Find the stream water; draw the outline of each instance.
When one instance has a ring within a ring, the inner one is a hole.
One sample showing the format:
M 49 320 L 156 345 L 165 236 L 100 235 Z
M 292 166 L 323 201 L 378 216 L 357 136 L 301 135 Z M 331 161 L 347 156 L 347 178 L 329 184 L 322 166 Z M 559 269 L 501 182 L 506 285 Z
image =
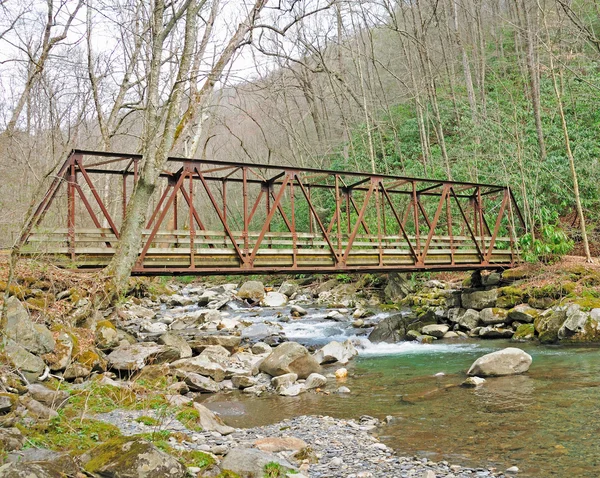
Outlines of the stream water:
M 269 396 L 259 397 L 236 394 L 211 396 L 205 404 L 221 414 L 230 425 L 242 427 L 273 423 L 289 417 L 306 414 L 330 415 L 341 418 L 356 418 L 363 414 L 379 417 L 393 416 L 392 422 L 380 429 L 380 439 L 400 453 L 448 461 L 469 466 L 497 466 L 500 470 L 516 464 L 520 468 L 522 477 L 599 477 L 600 471 L 600 349 L 591 347 L 544 347 L 531 344 L 513 344 L 507 341 L 460 341 L 426 345 L 410 342 L 395 344 L 371 344 L 364 335 L 358 336 L 349 323 L 324 320 L 327 310 L 309 310 L 308 318 L 282 323 L 286 338 L 311 345 L 352 338 L 359 349 L 359 356 L 347 366 L 351 376 L 343 383 L 353 391 L 349 395 L 307 393 L 294 397 Z M 523 375 L 488 379 L 486 383 L 474 390 L 458 386 L 466 376 L 465 371 L 478 356 L 510 345 L 522 348 L 534 357 L 529 373 Z M 264 310 L 260 312 L 243 311 L 244 320 L 279 322 L 273 311 Z M 289 317 L 284 310 L 282 317 Z

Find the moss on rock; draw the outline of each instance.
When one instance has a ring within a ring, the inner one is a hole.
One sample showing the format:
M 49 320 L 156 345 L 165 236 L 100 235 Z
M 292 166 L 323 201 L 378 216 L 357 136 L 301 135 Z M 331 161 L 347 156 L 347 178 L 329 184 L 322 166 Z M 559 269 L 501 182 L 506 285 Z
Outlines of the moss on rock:
M 512 338 L 513 341 L 521 341 L 534 340 L 535 336 L 535 329 L 534 324 L 520 324 L 517 328 Z

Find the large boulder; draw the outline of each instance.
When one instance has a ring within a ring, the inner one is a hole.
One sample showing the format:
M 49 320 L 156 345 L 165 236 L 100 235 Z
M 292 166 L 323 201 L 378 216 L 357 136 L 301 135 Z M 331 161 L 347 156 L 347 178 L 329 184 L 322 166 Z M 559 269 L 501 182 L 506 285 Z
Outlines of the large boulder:
M 144 478 L 162 477 L 167 478 L 183 478 L 187 476 L 187 469 L 173 457 L 151 443 L 136 437 L 116 437 L 97 447 L 90 454 L 93 458 L 85 464 L 84 468 L 86 472 L 95 477 Z
M 394 343 L 405 339 L 409 330 L 418 330 L 425 325 L 435 323 L 436 319 L 433 315 L 421 318 L 417 318 L 414 314 L 406 313 L 398 313 L 390 316 L 380 321 L 373 329 L 368 338 L 371 342 L 376 343 L 384 342 L 389 343 Z
M 289 471 L 296 471 L 295 467 L 285 460 L 277 455 L 272 453 L 262 451 L 258 449 L 246 448 L 233 448 L 222 461 L 220 466 L 222 470 L 235 473 L 241 478 L 252 478 L 265 476 L 265 466 L 272 463 L 278 464 L 284 475 Z
M 261 301 L 261 305 L 264 307 L 281 307 L 287 304 L 288 299 L 286 295 L 282 293 L 278 292 L 268 292 Z
M 413 292 L 413 288 L 411 282 L 407 279 L 405 275 L 398 273 L 390 273 L 388 276 L 388 281 L 386 286 L 384 289 L 384 293 L 386 300 L 393 302 L 397 302 L 406 297 Z
M 7 339 L 4 347 L 4 351 L 11 364 L 16 368 L 31 382 L 36 381 L 41 374 L 45 371 L 45 364 L 43 360 L 37 356 L 32 354 L 16 342 L 10 339 Z
M 298 291 L 299 287 L 295 282 L 290 281 L 286 281 L 282 283 L 282 284 L 279 288 L 278 292 L 283 294 L 288 297 L 291 297 Z
M 470 330 L 474 329 L 479 326 L 480 318 L 480 312 L 473 309 L 466 310 L 461 308 L 453 308 L 448 311 L 448 319 L 449 321 L 458 325 L 465 330 Z
M 115 326 L 110 321 L 106 320 L 102 320 L 96 324 L 95 337 L 95 342 L 97 347 L 101 350 L 106 350 L 116 348 L 119 344 L 119 335 Z
M 438 338 L 443 338 L 445 334 L 449 331 L 449 326 L 444 324 L 433 324 L 422 327 L 421 333 L 425 335 L 429 335 Z
M 193 353 L 191 348 L 188 344 L 186 340 L 182 337 L 173 333 L 167 332 L 158 338 L 157 342 L 162 345 L 166 345 L 170 347 L 175 348 L 179 351 L 179 355 L 181 359 L 192 357 Z
M 64 474 L 67 470 L 63 469 L 56 464 L 47 462 L 27 462 L 23 463 L 17 462 L 15 463 L 8 463 L 0 467 L 0 478 L 60 478 L 68 475 Z M 75 470 L 68 470 L 69 472 L 73 472 Z
M 194 352 L 199 353 L 203 351 L 206 348 L 212 345 L 220 345 L 227 349 L 231 352 L 239 346 L 241 342 L 241 336 L 223 335 L 215 335 L 207 334 L 194 338 L 193 340 L 189 340 L 188 343 Z
M 585 327 L 590 318 L 590 314 L 586 312 L 582 312 L 579 305 L 571 305 L 566 311 L 566 319 L 558 331 L 557 335 L 560 340 L 570 338 L 585 331 Z
M 514 334 L 513 329 L 509 328 L 493 326 L 488 326 L 479 328 L 479 337 L 487 339 L 512 338 Z
M 532 362 L 532 357 L 521 349 L 510 347 L 483 356 L 477 359 L 468 370 L 467 374 L 471 376 L 500 376 L 518 374 L 527 372 Z
M 157 344 L 153 342 L 142 342 L 142 343 L 122 345 L 112 351 L 107 357 L 109 366 L 113 369 L 120 371 L 134 372 L 140 370 L 146 365 L 164 363 L 179 359 L 179 350 L 173 347 Z
M 358 352 L 350 340 L 347 340 L 343 343 L 333 341 L 329 343 L 316 352 L 313 356 L 319 364 L 338 362 L 345 365 L 351 359 L 358 354 Z
M 531 323 L 540 315 L 541 311 L 537 309 L 532 308 L 527 304 L 521 304 L 514 307 L 508 311 L 508 317 L 511 322 L 515 321 L 523 323 Z
M 64 369 L 72 362 L 72 355 L 75 345 L 75 339 L 71 334 L 63 331 L 54 333 L 56 346 L 51 353 L 46 354 L 42 357 L 52 372 L 56 372 Z
M 55 341 L 51 332 L 43 325 L 32 322 L 26 309 L 16 297 L 12 296 L 7 300 L 6 309 L 6 323 L 5 334 L 8 338 L 13 340 L 29 352 L 38 355 L 49 353 L 53 351 L 55 347 Z
M 289 373 L 296 373 L 299 378 L 305 379 L 312 373 L 319 373 L 321 369 L 320 365 L 304 346 L 295 342 L 286 342 L 276 347 L 264 360 L 260 365 L 260 371 L 264 372 L 272 376 L 277 376 Z
M 237 294 L 239 298 L 248 300 L 256 302 L 261 300 L 265 296 L 264 286 L 262 282 L 256 281 L 246 281 L 240 288 Z
M 559 340 L 558 333 L 567 318 L 567 307 L 562 306 L 554 309 L 550 309 L 539 315 L 534 321 L 534 326 L 541 344 L 555 343 Z
M 480 313 L 480 319 L 481 323 L 485 326 L 494 325 L 507 322 L 508 317 L 508 313 L 505 309 L 497 308 L 484 308 Z
M 178 360 L 172 363 L 171 368 L 175 369 L 175 373 L 184 377 L 189 373 L 194 373 L 200 375 L 211 377 L 215 381 L 220 382 L 225 379 L 226 370 L 222 365 L 211 360 L 209 356 L 203 355 L 192 357 L 192 358 Z
M 495 307 L 498 297 L 498 293 L 497 289 L 492 289 L 488 290 L 470 290 L 464 291 L 461 295 L 461 304 L 466 309 L 482 310 L 486 308 Z

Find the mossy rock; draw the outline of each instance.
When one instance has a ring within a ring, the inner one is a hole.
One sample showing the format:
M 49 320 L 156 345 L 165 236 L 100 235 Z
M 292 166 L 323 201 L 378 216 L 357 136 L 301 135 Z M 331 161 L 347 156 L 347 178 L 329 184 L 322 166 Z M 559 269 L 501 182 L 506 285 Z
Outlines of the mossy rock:
M 560 299 L 574 292 L 576 288 L 576 283 L 569 281 L 549 284 L 539 287 L 535 286 L 529 288 L 526 292 L 529 297 L 534 298 L 543 298 Z
M 558 343 L 558 332 L 567 318 L 566 311 L 562 309 L 558 309 L 541 315 L 533 321 L 535 330 L 538 334 L 540 342 L 543 344 Z
M 550 297 L 536 298 L 532 297 L 528 299 L 527 304 L 531 307 L 537 309 L 548 309 L 553 306 L 558 302 Z
M 532 272 L 524 268 L 516 268 L 512 269 L 508 269 L 502 272 L 502 280 L 509 282 L 514 282 L 520 280 L 526 279 L 532 275 Z
M 513 341 L 529 341 L 535 339 L 535 329 L 534 324 L 520 324 L 517 328 L 512 338 Z
M 575 343 L 596 343 L 600 342 L 600 324 L 596 319 L 589 317 L 584 326 L 583 331 L 577 333 L 573 336 L 569 338 L 562 341 L 562 342 Z
M 158 476 L 168 478 L 182 478 L 186 476 L 186 468 L 172 456 L 161 450 L 151 443 L 136 437 L 116 437 L 97 447 L 91 453 L 92 459 L 86 463 L 84 467 L 85 471 L 95 476 L 118 476 L 122 478 L 150 478 Z
M 519 304 L 523 303 L 526 297 L 525 291 L 517 287 L 511 286 L 507 286 L 498 289 L 498 294 L 499 296 L 496 305 L 501 308 L 511 308 Z
M 592 297 L 579 297 L 577 298 L 568 300 L 568 303 L 576 304 L 580 306 L 581 310 L 587 311 L 596 308 L 600 308 L 600 298 Z

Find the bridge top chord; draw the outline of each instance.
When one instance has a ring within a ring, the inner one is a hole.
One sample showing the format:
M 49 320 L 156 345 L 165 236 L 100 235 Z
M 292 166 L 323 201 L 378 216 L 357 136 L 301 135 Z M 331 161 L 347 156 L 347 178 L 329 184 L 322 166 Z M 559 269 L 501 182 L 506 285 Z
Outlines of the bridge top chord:
M 148 206 L 146 223 L 134 275 L 304 273 L 500 269 L 513 266 L 518 259 L 517 236 L 526 227 L 511 190 L 506 186 L 299 167 L 214 160 L 170 157 L 159 177 L 160 184 L 153 200 Z M 143 156 L 132 154 L 73 150 L 59 170 L 20 238 L 21 252 L 27 255 L 49 255 L 69 267 L 100 268 L 108 264 L 118 243 L 124 216 L 143 164 Z

